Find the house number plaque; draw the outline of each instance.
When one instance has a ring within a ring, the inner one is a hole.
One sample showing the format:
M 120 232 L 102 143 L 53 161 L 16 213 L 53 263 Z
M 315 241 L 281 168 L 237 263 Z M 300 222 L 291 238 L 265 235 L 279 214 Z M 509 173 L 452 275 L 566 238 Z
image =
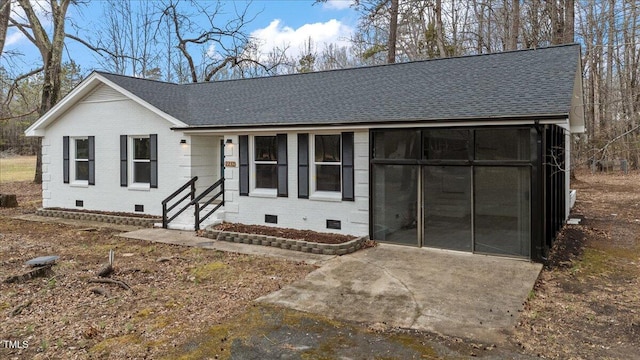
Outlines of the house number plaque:
M 237 166 L 235 161 L 225 161 L 225 167 L 235 167 Z

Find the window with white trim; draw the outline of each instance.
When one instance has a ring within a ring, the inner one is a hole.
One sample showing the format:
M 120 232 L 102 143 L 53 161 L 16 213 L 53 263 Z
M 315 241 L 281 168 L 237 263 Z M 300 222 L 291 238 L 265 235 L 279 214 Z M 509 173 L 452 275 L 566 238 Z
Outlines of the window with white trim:
M 277 138 L 274 134 L 274 136 L 255 136 L 253 144 L 254 146 L 254 159 L 255 189 L 277 189 L 278 184 L 277 169 L 277 157 L 278 153 Z
M 151 181 L 151 149 L 149 136 L 135 136 L 131 138 L 132 140 L 132 147 L 131 145 L 132 153 L 132 183 L 149 184 Z
M 314 135 L 314 142 L 313 165 L 315 183 L 315 191 L 341 193 L 341 134 L 332 134 L 330 135 Z
M 84 137 L 82 138 L 74 138 L 74 174 L 73 179 L 78 182 L 89 182 L 89 142 L 88 138 Z

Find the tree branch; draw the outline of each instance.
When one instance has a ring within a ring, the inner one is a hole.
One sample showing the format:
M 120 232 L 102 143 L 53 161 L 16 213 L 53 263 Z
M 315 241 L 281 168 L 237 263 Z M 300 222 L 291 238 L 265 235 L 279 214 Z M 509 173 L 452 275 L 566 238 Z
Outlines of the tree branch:
M 112 57 L 117 58 L 123 58 L 133 60 L 138 60 L 137 57 L 128 55 L 120 54 L 116 54 L 106 48 L 102 47 L 96 46 L 83 39 L 71 34 L 66 33 L 65 36 L 66 37 L 75 41 L 76 41 L 85 46 L 89 49 L 97 53 L 104 53 Z
M 17 0 L 24 11 L 31 26 L 31 30 L 33 34 L 33 37 L 29 37 L 32 42 L 34 43 L 41 53 L 43 59 L 43 63 L 46 63 L 48 58 L 50 49 L 52 45 L 50 40 L 42 24 L 35 13 L 29 0 Z
M 28 40 L 35 44 L 35 40 L 31 34 L 27 31 L 26 30 L 27 28 L 31 29 L 30 25 L 19 23 L 13 19 L 11 18 L 10 17 L 9 21 L 12 25 L 9 27 L 15 27 L 26 36 Z
M 617 136 L 610 140 L 602 147 L 595 152 L 593 157 L 595 158 L 596 155 L 600 153 L 605 153 L 609 146 L 611 146 L 613 143 L 627 135 L 639 129 L 640 129 L 640 124 Z
M 7 107 L 9 103 L 13 100 L 13 95 L 18 86 L 19 82 L 25 79 L 41 72 L 44 70 L 43 67 L 40 67 L 22 75 L 21 75 L 14 79 L 7 92 L 7 94 L 5 100 L 4 107 Z

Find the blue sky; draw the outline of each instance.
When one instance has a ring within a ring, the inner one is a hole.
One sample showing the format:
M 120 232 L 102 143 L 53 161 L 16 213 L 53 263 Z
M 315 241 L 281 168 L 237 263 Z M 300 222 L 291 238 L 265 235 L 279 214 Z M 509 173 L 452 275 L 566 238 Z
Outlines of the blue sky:
M 321 51 L 325 44 L 334 43 L 340 45 L 348 45 L 347 41 L 357 22 L 357 14 L 350 6 L 353 0 L 331 0 L 323 4 L 314 4 L 314 0 L 255 0 L 250 4 L 249 13 L 256 16 L 247 29 L 252 36 L 259 38 L 262 45 L 261 51 L 266 53 L 275 46 L 288 47 L 288 55 L 293 56 L 297 55 L 302 48 L 304 42 L 311 38 L 317 49 Z M 14 51 L 24 54 L 13 65 L 26 68 L 34 68 L 39 61 L 39 54 L 33 45 L 13 28 L 8 35 L 4 51 Z M 84 28 L 91 28 L 101 21 L 103 10 L 103 4 L 98 0 L 91 0 L 88 4 L 76 9 L 70 8 L 68 15 L 72 22 Z M 99 66 L 91 51 L 71 40 L 67 40 L 68 50 L 64 60 L 68 60 L 69 52 L 82 69 L 85 74 Z M 246 6 L 246 1 L 226 1 L 223 11 L 232 12 L 234 5 L 242 9 Z M 6 66 L 6 59 L 0 59 L 0 66 Z M 73 28 L 68 25 L 67 32 L 73 32 Z M 18 8 L 16 3 L 12 9 Z

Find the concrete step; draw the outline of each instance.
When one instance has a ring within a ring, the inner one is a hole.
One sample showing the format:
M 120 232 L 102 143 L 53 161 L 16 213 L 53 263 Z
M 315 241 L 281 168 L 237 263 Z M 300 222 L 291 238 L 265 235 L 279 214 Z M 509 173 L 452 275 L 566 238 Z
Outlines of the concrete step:
M 168 229 L 183 230 L 194 230 L 195 219 L 194 212 L 194 206 L 191 206 L 168 224 Z M 224 221 L 225 212 L 223 207 L 221 207 L 201 223 L 200 228 L 203 229 L 208 226 L 220 224 Z M 217 204 L 215 203 L 208 205 L 200 212 L 201 216 L 205 215 L 214 208 Z M 162 223 L 158 224 L 154 224 L 154 227 L 162 227 Z

